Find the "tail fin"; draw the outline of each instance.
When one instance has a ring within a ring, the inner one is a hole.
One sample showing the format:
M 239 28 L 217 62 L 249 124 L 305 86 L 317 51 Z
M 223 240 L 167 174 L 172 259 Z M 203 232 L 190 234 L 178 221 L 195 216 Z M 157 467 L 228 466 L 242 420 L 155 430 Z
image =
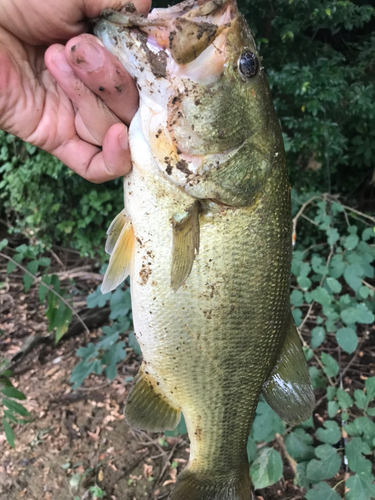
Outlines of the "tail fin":
M 251 484 L 248 463 L 246 467 L 238 477 L 224 477 L 204 476 L 186 469 L 180 476 L 177 481 L 175 488 L 172 492 L 170 500 L 250 500 L 253 498 L 251 490 Z

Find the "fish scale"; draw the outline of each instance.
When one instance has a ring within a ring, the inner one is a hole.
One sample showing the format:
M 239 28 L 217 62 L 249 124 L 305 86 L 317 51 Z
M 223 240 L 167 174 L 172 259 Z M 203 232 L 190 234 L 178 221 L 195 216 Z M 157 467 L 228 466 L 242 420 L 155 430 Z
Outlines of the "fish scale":
M 148 368 L 156 377 L 167 395 L 184 413 L 191 440 L 191 452 L 198 467 L 213 463 L 215 468 L 223 451 L 223 443 L 227 443 L 236 458 L 245 447 L 249 430 L 249 413 L 254 412 L 262 382 L 267 374 L 283 339 L 278 333 L 288 317 L 287 299 L 289 291 L 288 273 L 291 253 L 289 188 L 286 177 L 280 195 L 273 200 L 274 206 L 264 206 L 261 199 L 256 208 L 228 209 L 201 216 L 201 246 L 190 276 L 182 287 L 174 294 L 165 284 L 169 279 L 173 237 L 170 221 L 175 212 L 184 211 L 187 196 L 161 178 L 156 183 L 152 165 L 148 168 L 142 152 L 142 183 L 137 180 L 140 173 L 136 170 L 126 178 L 125 206 L 132 221 L 136 237 L 142 241 L 142 245 L 136 244 L 136 254 L 131 279 L 134 324 Z M 150 262 L 151 273 L 147 285 L 140 284 L 139 275 L 150 251 L 154 257 Z M 173 201 L 160 207 L 160 183 L 165 183 L 165 191 L 175 190 Z M 141 151 L 137 143 L 137 127 L 135 122 L 130 131 L 130 141 L 134 150 Z M 236 388 L 232 382 L 238 378 L 237 371 L 246 383 Z M 239 406 L 238 415 L 233 426 L 233 406 Z M 272 326 L 266 326 L 263 318 L 272 317 Z M 282 180 L 278 174 L 276 181 L 280 187 Z M 226 469 L 231 461 L 226 453 Z M 278 218 L 284 218 L 284 225 L 279 225 Z M 268 301 L 264 302 L 265 293 L 269 294 Z M 260 355 L 263 364 L 257 363 Z M 271 178 L 269 192 L 273 189 Z M 266 188 L 264 198 L 269 197 Z M 131 203 L 135 197 L 138 204 Z M 284 245 L 280 250 L 280 239 Z
M 173 429 L 184 413 L 190 442 L 190 461 L 178 479 L 170 500 L 250 500 L 251 486 L 246 450 L 248 438 L 260 393 L 285 422 L 296 423 L 308 418 L 314 403 L 312 388 L 298 335 L 290 311 L 291 218 L 290 191 L 280 128 L 271 102 L 269 89 L 252 35 L 233 0 L 198 1 L 188 0 L 179 6 L 152 11 L 148 21 L 136 15 L 106 14 L 96 27 L 96 33 L 136 80 L 140 91 L 140 107 L 130 126 L 129 139 L 133 169 L 124 179 L 125 208 L 111 226 L 106 247 L 111 257 L 102 288 L 104 292 L 112 290 L 130 273 L 134 328 L 142 351 L 143 363 L 128 396 L 124 417 L 135 427 L 151 431 Z M 210 34 L 195 41 L 194 33 L 203 33 L 208 25 Z M 207 58 L 207 72 L 200 70 Z M 253 62 L 243 73 L 241 66 Z M 192 29 L 177 30 L 179 25 Z M 177 38 L 190 34 L 187 40 Z

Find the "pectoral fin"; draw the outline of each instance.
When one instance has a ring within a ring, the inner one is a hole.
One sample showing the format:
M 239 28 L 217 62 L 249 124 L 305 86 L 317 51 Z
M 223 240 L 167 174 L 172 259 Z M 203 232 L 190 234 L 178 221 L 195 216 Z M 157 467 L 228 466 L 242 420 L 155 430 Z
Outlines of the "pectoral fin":
M 172 406 L 167 398 L 161 390 L 153 377 L 146 372 L 144 365 L 142 365 L 139 372 L 134 380 L 134 384 L 129 393 L 125 410 L 125 417 L 129 424 L 137 428 L 153 432 L 157 432 L 167 430 L 173 430 L 177 425 L 181 417 L 180 410 Z
M 176 215 L 173 220 L 173 247 L 172 254 L 171 277 L 171 287 L 175 292 L 183 284 L 188 277 L 191 271 L 195 257 L 199 251 L 199 238 L 200 234 L 199 223 L 199 202 L 197 201 L 192 206 L 189 211 L 185 212 L 182 216 Z
M 263 389 L 263 394 L 267 402 L 273 409 L 285 422 L 295 425 L 309 418 L 313 410 L 315 402 L 312 386 L 306 363 L 298 333 L 291 315 L 288 331 L 280 354 L 276 364 L 269 377 L 264 384 Z
M 113 241 L 108 245 L 108 249 L 112 249 L 110 261 L 102 283 L 101 290 L 103 294 L 115 289 L 118 285 L 122 283 L 129 274 L 132 263 L 134 250 L 134 232 L 132 224 L 126 220 L 112 250 Z M 113 236 L 118 230 L 120 225 L 120 220 L 114 225 Z
M 124 226 L 127 222 L 126 213 L 124 208 L 115 218 L 110 225 L 107 231 L 107 238 L 105 248 L 107 254 L 111 255 L 118 239 Z

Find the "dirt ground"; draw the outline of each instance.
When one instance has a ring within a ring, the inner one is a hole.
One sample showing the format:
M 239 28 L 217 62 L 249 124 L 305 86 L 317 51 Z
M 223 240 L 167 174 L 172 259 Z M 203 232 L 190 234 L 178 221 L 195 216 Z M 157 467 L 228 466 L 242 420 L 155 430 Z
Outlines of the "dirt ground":
M 25 296 L 23 289 L 23 273 L 16 271 L 6 278 L 6 262 L 0 258 L 0 280 L 6 283 L 0 292 L 0 358 L 12 359 L 13 384 L 28 396 L 24 406 L 33 414 L 33 421 L 25 425 L 15 427 L 17 445 L 13 450 L 6 441 L 4 433 L 0 430 L 0 500 L 94 500 L 99 497 L 108 500 L 161 500 L 168 497 L 178 475 L 185 466 L 189 457 L 189 445 L 186 439 L 136 431 L 126 425 L 123 415 L 123 407 L 130 385 L 129 379 L 136 374 L 141 360 L 130 348 L 125 360 L 119 365 L 117 378 L 110 384 L 104 377 L 90 376 L 79 390 L 71 391 L 70 374 L 78 360 L 75 354 L 76 349 L 96 340 L 101 336 L 100 324 L 108 323 L 108 310 L 85 310 L 85 297 L 98 286 L 101 278 L 96 272 L 95 263 L 82 260 L 75 252 L 55 254 L 57 271 L 65 287 L 70 287 L 74 279 L 74 306 L 90 327 L 90 335 L 80 332 L 75 324 L 57 346 L 45 341 L 48 335 L 44 307 L 40 305 L 36 289 Z M 285 458 L 284 477 L 269 489 L 255 491 L 257 500 L 304 500 L 304 490 L 293 485 L 294 477 L 281 443 L 275 445 Z M 361 350 L 366 354 L 352 359 L 345 377 L 354 377 L 354 387 L 363 386 L 358 375 L 366 367 L 373 373 L 375 355 L 372 348 L 367 352 L 364 343 Z M 325 410 L 319 410 L 320 401 L 314 415 L 318 420 Z M 44 340 L 35 343 L 37 337 Z
M 25 425 L 15 427 L 16 446 L 14 451 L 7 442 L 4 433 L 0 431 L 0 500 L 82 500 L 101 497 L 114 500 L 165 499 L 176 479 L 177 472 L 185 466 L 189 453 L 188 444 L 181 438 L 147 434 L 130 429 L 124 421 L 123 407 L 131 382 L 124 382 L 138 371 L 140 360 L 131 349 L 119 368 L 117 378 L 110 384 L 104 377 L 90 376 L 79 390 L 73 392 L 69 381 L 72 370 L 79 359 L 75 355 L 76 349 L 101 336 L 100 328 L 90 329 L 90 336 L 72 327 L 56 348 L 51 342 L 34 343 L 36 338 L 46 340 L 48 326 L 43 307 L 39 302 L 36 289 L 26 296 L 23 291 L 22 273 L 13 272 L 0 293 L 0 358 L 5 358 L 12 362 L 13 384 L 28 396 L 23 405 L 33 414 L 33 421 Z M 74 253 L 67 256 L 65 263 L 57 254 L 59 276 L 62 281 L 74 278 L 75 295 L 74 305 L 88 324 L 102 323 L 108 318 L 108 310 L 85 310 L 85 296 L 95 289 L 101 277 L 92 270 L 93 263 L 82 262 Z M 0 272 L 4 273 L 6 267 L 0 258 Z M 0 282 L 6 277 L 0 274 Z

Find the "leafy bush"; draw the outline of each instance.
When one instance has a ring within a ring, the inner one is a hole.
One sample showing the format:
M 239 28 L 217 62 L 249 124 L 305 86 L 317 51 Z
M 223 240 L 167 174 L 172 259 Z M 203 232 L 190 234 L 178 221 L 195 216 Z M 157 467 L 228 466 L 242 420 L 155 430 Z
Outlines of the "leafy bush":
M 242 0 L 239 4 L 256 36 L 264 61 L 278 115 L 282 125 L 293 186 L 301 192 L 314 190 L 354 194 L 362 202 L 363 194 L 370 193 L 375 149 L 375 88 L 372 81 L 375 65 L 375 46 L 371 23 L 375 9 L 368 4 L 346 0 L 283 0 L 274 4 L 261 0 Z M 102 241 L 107 227 L 122 205 L 122 184 L 120 180 L 94 186 L 75 175 L 49 155 L 0 131 L 0 216 L 9 221 L 13 231 L 24 232 L 34 243 L 69 245 L 90 256 L 98 254 L 103 258 Z M 156 0 L 154 6 L 167 6 L 168 0 Z
M 15 388 L 10 380 L 12 374 L 10 370 L 6 369 L 6 362 L 1 362 L 0 358 L 0 392 L 3 397 L 0 404 L 3 406 L 3 415 L 2 422 L 6 438 L 11 446 L 15 448 L 15 436 L 10 423 L 23 424 L 30 422 L 31 415 L 25 407 L 16 400 L 26 400 L 26 397 L 24 393 Z
M 84 255 L 99 255 L 104 259 L 103 239 L 110 220 L 116 215 L 123 202 L 122 183 L 120 179 L 101 185 L 94 185 L 76 175 L 51 155 L 0 131 L 0 217 L 7 218 L 12 232 L 23 233 L 36 248 L 49 247 L 53 244 L 74 247 Z

